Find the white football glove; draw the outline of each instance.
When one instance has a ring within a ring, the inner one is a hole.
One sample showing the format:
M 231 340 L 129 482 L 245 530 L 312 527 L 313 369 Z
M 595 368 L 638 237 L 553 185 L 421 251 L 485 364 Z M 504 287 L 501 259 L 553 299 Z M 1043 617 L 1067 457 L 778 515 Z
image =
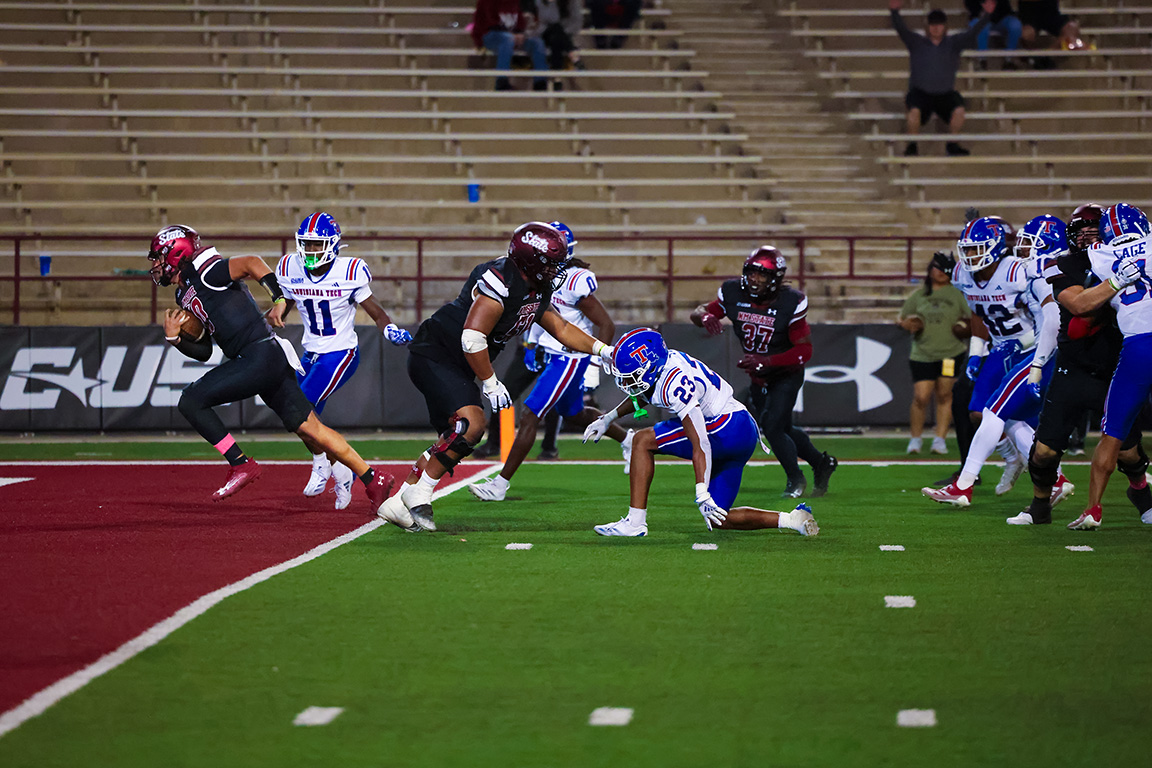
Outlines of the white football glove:
M 586 427 L 583 436 L 583 443 L 587 443 L 590 439 L 594 442 L 598 442 L 606 433 L 612 422 L 607 413 L 599 417 Z
M 482 382 L 483 394 L 488 400 L 493 411 L 499 411 L 512 406 L 512 399 L 506 386 L 494 375 Z
M 701 513 L 705 520 L 709 530 L 712 530 L 713 525 L 719 525 L 723 523 L 727 515 L 727 511 L 718 506 L 711 496 L 707 488 L 707 485 L 703 483 L 696 483 L 696 502 Z
M 394 324 L 390 323 L 385 328 L 383 333 L 387 340 L 394 345 L 401 346 L 409 344 L 413 339 L 410 333 L 406 330 L 400 328 Z
M 614 371 L 613 364 L 613 346 L 609 345 L 597 340 L 594 345 L 594 354 L 600 359 L 604 372 L 612 375 Z
M 1131 257 L 1127 257 L 1119 262 L 1115 267 L 1116 281 L 1120 288 L 1125 288 L 1140 280 L 1143 276 L 1140 267 L 1135 258 Z

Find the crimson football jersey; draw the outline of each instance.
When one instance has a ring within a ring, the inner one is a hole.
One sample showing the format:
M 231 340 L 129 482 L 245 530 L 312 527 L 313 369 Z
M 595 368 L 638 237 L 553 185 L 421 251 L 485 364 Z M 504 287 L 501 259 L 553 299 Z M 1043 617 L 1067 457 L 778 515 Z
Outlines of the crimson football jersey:
M 236 358 L 248 344 L 271 337 L 273 333 L 244 282 L 231 279 L 227 258 L 222 258 L 213 246 L 203 250 L 183 265 L 181 276 L 183 284 L 176 289 L 176 301 L 184 309 L 197 317 L 228 358 Z

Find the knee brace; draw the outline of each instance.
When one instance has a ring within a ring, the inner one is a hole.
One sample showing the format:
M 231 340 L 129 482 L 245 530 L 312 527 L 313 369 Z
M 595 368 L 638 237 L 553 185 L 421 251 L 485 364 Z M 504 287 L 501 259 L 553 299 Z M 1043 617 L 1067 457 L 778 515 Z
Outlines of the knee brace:
M 1141 443 L 1137 445 L 1138 458 L 1135 462 L 1129 463 L 1122 458 L 1118 459 L 1118 469 L 1131 480 L 1138 480 L 1142 479 L 1149 466 L 1149 458 L 1144 449 Z
M 454 467 L 464 458 L 472 454 L 474 447 L 464 436 L 470 425 L 467 419 L 460 417 L 453 417 L 448 429 L 428 451 L 429 456 L 439 462 L 445 469 L 449 475 L 453 475 Z M 447 455 L 448 451 L 458 454 L 457 459 Z
M 1036 457 L 1036 444 L 1034 443 L 1029 453 L 1028 466 L 1030 477 L 1034 487 L 1051 489 L 1057 483 L 1060 455 L 1058 454 L 1050 460 L 1041 460 Z M 1042 461 L 1051 463 L 1041 463 Z

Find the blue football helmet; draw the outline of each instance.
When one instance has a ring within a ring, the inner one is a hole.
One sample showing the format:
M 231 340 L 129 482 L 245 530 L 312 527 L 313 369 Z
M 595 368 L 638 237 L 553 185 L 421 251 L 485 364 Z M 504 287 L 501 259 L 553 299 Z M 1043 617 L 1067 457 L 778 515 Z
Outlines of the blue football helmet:
M 669 351 L 661 335 L 653 329 L 641 327 L 626 333 L 616 344 L 613 351 L 613 366 L 618 387 L 630 396 L 637 396 L 646 392 L 656 384 L 668 360 Z
M 1149 220 L 1142 210 L 1135 206 L 1125 203 L 1119 203 L 1106 209 L 1101 219 L 1100 228 L 1101 240 L 1106 245 L 1120 245 L 1147 236 L 1150 232 Z
M 308 216 L 303 220 L 296 233 L 297 252 L 303 261 L 306 270 L 314 270 L 331 262 L 339 253 L 341 245 L 341 231 L 339 225 L 331 215 L 323 212 L 317 212 Z
M 574 248 L 578 241 L 577 241 L 573 232 L 567 225 L 559 221 L 554 221 L 549 224 L 564 234 L 567 241 L 567 254 L 570 259 L 574 256 Z
M 1015 247 L 1015 255 L 1024 260 L 1056 257 L 1068 250 L 1065 222 L 1050 214 L 1035 217 L 1026 223 L 1017 236 L 1017 243 Z
M 1008 250 L 1006 225 L 996 217 L 982 217 L 968 223 L 957 242 L 958 261 L 965 270 L 975 273 L 995 263 L 1005 256 Z

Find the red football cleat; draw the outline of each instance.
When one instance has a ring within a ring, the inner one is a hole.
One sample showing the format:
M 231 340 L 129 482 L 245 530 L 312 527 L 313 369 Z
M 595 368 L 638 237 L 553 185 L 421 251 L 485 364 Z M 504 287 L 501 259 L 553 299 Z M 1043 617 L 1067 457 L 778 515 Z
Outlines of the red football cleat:
M 395 482 L 395 478 L 392 474 L 380 469 L 376 469 L 373 481 L 366 486 L 366 493 L 371 504 L 371 512 L 374 516 L 382 503 L 391 495 Z
M 1076 486 L 1062 473 L 1060 473 L 1057 482 L 1052 488 L 1050 499 L 1050 506 L 1053 507 L 1069 496 L 1073 495 Z
M 959 489 L 954 483 L 951 483 L 939 489 L 928 487 L 921 488 L 923 495 L 937 502 L 964 507 L 971 505 L 972 493 L 972 488 L 964 489 Z
M 249 458 L 242 464 L 230 468 L 224 485 L 212 494 L 213 500 L 220 500 L 233 495 L 247 485 L 258 479 L 261 474 L 261 469 L 255 460 Z
M 1100 527 L 1102 523 L 1102 506 L 1098 504 L 1085 511 L 1075 520 L 1067 525 L 1068 529 L 1073 530 L 1094 530 Z

